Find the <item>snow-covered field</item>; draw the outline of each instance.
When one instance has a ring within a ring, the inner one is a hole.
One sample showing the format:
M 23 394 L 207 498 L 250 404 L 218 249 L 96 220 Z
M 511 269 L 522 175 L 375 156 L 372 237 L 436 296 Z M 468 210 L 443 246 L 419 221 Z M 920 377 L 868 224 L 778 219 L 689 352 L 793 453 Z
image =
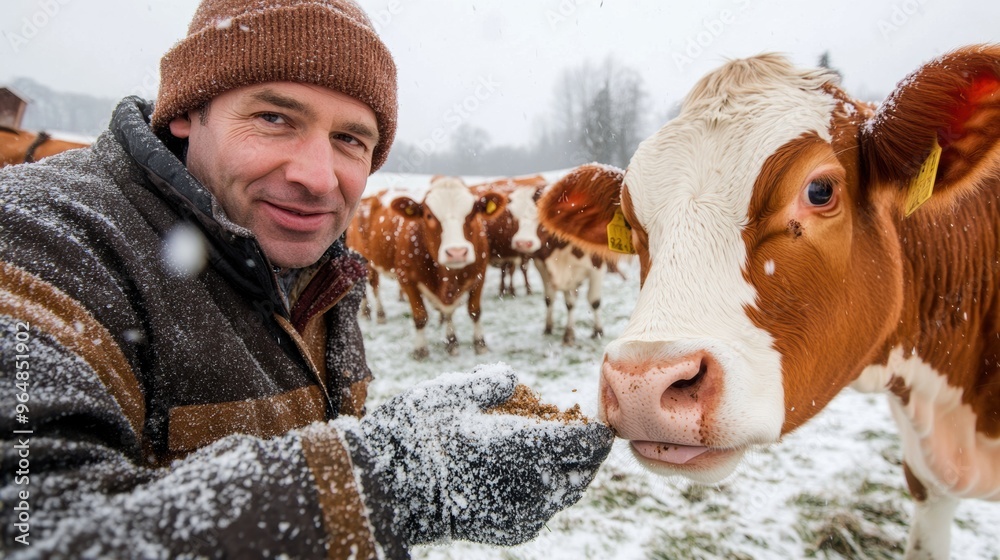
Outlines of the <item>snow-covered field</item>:
M 912 505 L 906 489 L 900 464 L 900 444 L 884 398 L 847 390 L 813 421 L 778 444 L 753 454 L 733 476 L 716 486 L 700 487 L 681 479 L 661 479 L 642 470 L 620 441 L 581 501 L 551 519 L 536 540 L 514 548 L 498 548 L 461 542 L 416 548 L 414 558 L 429 559 L 499 558 L 552 560 L 571 559 L 801 558 L 806 557 L 901 558 Z M 371 408 L 418 382 L 445 372 L 468 371 L 478 363 L 506 362 L 518 371 L 522 381 L 537 390 L 544 400 L 564 408 L 578 402 L 589 416 L 596 412 L 597 375 L 604 343 L 622 332 L 638 292 L 638 266 L 623 266 L 626 277 L 607 276 L 601 309 L 607 340 L 591 340 L 591 314 L 585 303 L 576 312 L 578 341 L 575 347 L 562 347 L 563 302 L 557 299 L 556 333 L 543 336 L 544 307 L 539 276 L 531 269 L 532 295 L 526 295 L 519 276 L 515 298 L 498 299 L 499 270 L 490 268 L 483 298 L 483 321 L 491 353 L 477 357 L 471 347 L 471 324 L 462 307 L 454 316 L 462 346 L 458 357 L 447 355 L 442 334 L 428 328 L 431 357 L 423 363 L 410 360 L 414 332 L 408 304 L 397 299 L 397 284 L 386 279 L 382 291 L 388 317 L 387 325 L 362 321 L 369 361 L 376 376 L 368 401 Z M 953 528 L 952 559 L 1000 559 L 1000 504 L 965 500 L 959 507 Z

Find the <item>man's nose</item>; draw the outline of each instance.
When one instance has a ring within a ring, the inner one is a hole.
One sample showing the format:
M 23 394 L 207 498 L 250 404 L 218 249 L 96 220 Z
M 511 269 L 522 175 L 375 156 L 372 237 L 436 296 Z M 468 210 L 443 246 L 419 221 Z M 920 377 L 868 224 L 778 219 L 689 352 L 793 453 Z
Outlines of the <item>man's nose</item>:
M 293 153 L 289 155 L 289 162 L 286 168 L 286 180 L 302 185 L 309 193 L 315 196 L 323 196 L 336 189 L 339 185 L 336 173 L 336 165 L 334 151 L 329 139 L 325 137 L 311 137 L 295 148 Z

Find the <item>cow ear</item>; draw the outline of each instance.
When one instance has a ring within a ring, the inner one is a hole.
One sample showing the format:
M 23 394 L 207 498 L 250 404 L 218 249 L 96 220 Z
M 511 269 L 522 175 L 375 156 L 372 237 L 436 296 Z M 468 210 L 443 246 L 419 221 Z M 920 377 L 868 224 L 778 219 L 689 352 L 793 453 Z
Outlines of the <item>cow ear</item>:
M 474 210 L 485 215 L 488 219 L 501 215 L 506 206 L 507 199 L 504 195 L 492 191 L 482 195 L 477 201 Z
M 862 127 L 860 142 L 864 167 L 876 188 L 889 187 L 893 198 L 907 215 L 929 198 L 932 207 L 946 207 L 958 196 L 974 193 L 986 179 L 995 178 L 1000 165 L 1000 46 L 978 46 L 956 50 L 925 65 L 899 83 L 896 89 L 880 106 L 874 117 Z
M 621 190 L 624 174 L 622 170 L 608 166 L 593 164 L 588 164 L 576 168 L 564 177 L 547 188 L 537 203 L 540 221 L 543 227 L 557 235 L 595 254 L 613 256 L 608 246 L 607 228 L 620 206 Z
M 396 213 L 406 219 L 416 219 L 423 215 L 423 211 L 422 204 L 408 197 L 401 196 L 392 200 L 389 207 Z

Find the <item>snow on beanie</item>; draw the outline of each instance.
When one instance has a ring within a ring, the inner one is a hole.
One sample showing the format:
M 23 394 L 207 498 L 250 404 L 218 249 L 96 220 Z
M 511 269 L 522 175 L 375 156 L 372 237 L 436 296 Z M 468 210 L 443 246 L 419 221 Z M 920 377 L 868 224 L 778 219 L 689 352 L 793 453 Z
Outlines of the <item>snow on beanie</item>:
M 152 128 L 159 133 L 166 130 L 171 120 L 202 105 L 225 91 L 257 83 L 285 81 L 315 84 L 349 95 L 367 104 L 375 112 L 380 139 L 373 152 L 372 173 L 384 163 L 395 134 L 397 113 L 396 69 L 391 53 L 378 37 L 364 11 L 350 0 L 203 0 L 194 15 L 186 38 L 177 43 L 161 60 L 161 84 L 152 119 Z

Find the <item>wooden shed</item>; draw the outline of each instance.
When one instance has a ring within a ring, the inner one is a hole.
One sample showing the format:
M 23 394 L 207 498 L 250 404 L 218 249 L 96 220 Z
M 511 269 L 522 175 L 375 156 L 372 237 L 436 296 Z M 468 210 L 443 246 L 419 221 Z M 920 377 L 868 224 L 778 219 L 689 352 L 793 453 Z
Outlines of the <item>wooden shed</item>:
M 9 87 L 0 87 L 0 126 L 17 129 L 21 128 L 21 122 L 29 100 L 26 96 Z

